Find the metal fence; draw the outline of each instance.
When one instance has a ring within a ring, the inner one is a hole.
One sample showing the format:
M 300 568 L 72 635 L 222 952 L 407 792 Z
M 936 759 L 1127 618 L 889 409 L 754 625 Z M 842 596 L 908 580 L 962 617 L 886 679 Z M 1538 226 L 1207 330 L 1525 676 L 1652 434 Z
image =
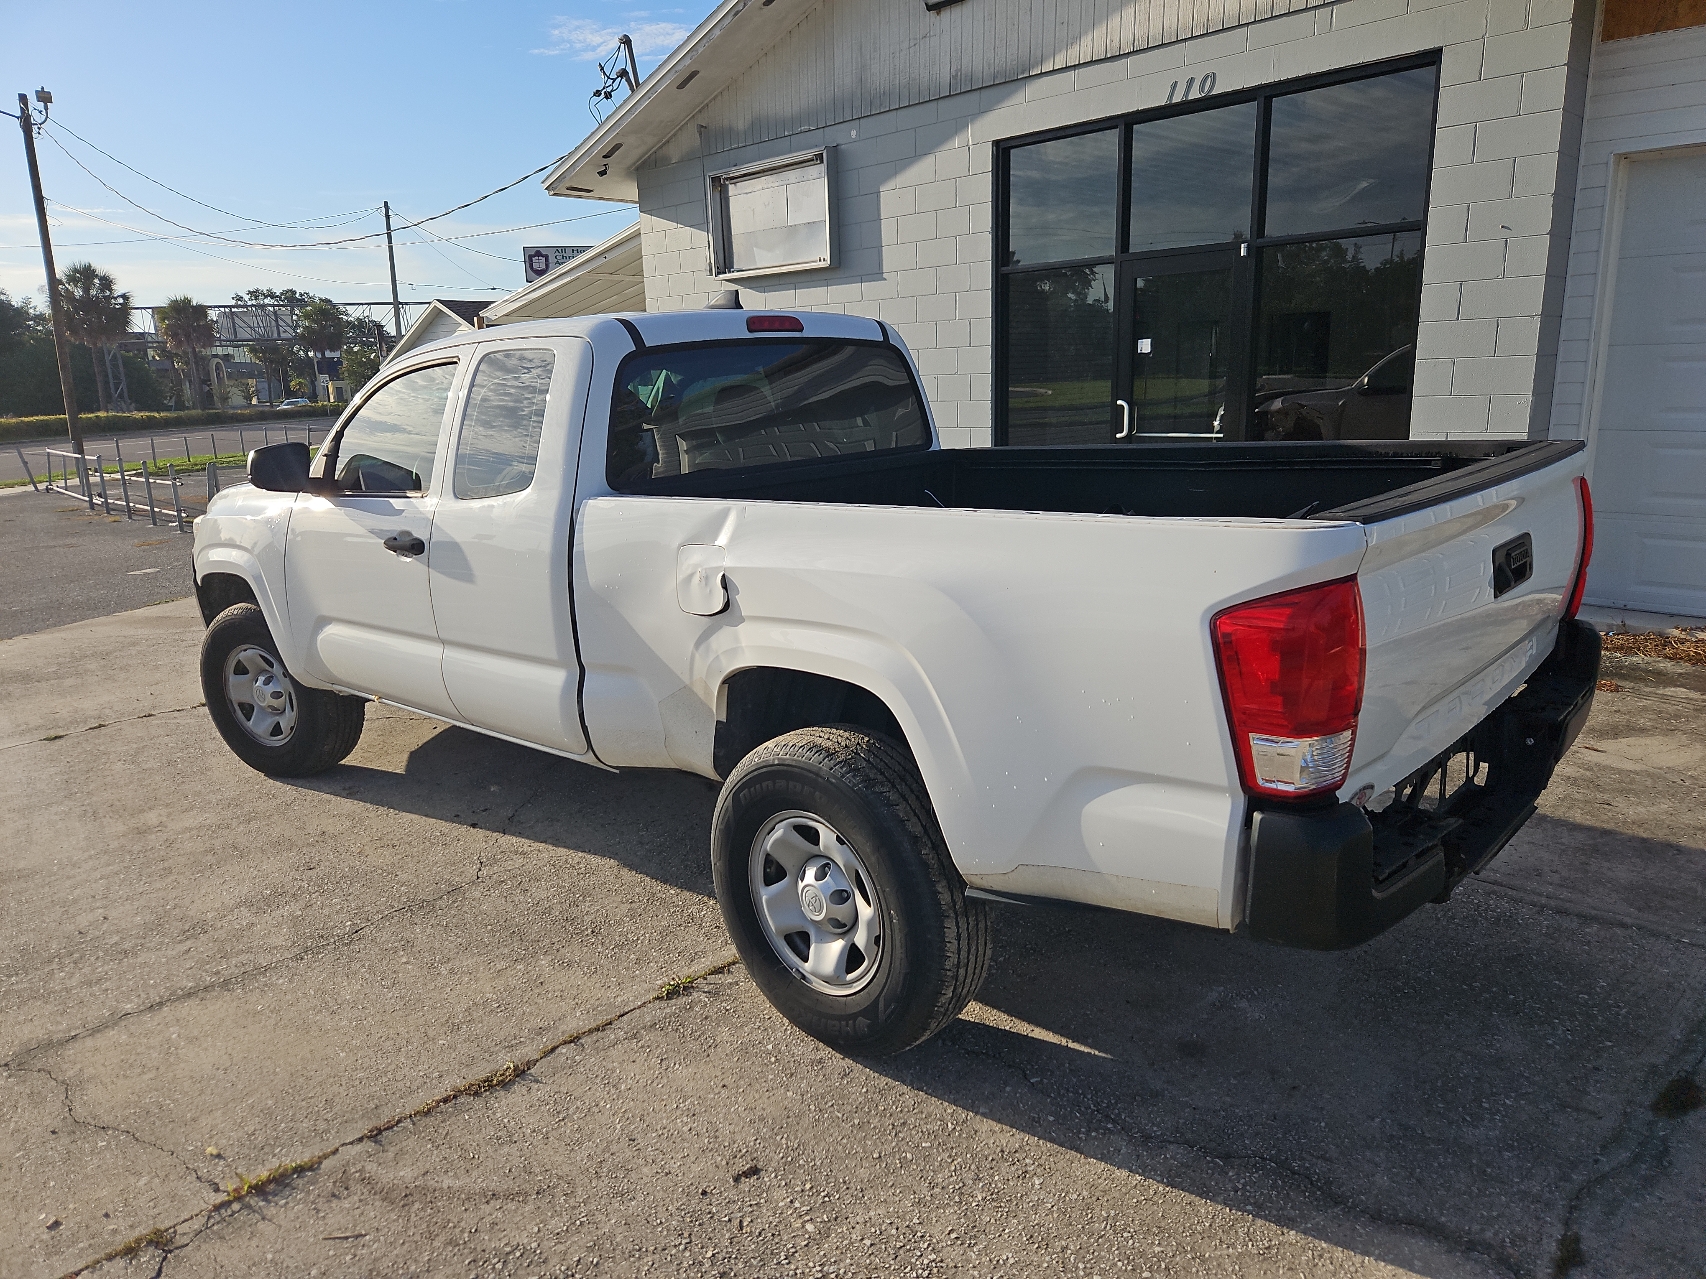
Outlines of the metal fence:
M 125 457 L 125 441 L 115 438 L 110 443 L 112 453 L 78 453 L 52 448 L 13 448 L 25 478 L 35 491 L 72 497 L 92 511 L 134 519 L 146 516 L 154 527 L 164 525 L 185 532 L 221 488 L 231 483 L 233 470 L 246 478 L 245 463 L 221 462 L 221 458 L 245 457 L 252 448 L 304 438 L 310 447 L 323 441 L 330 428 L 284 424 L 265 425 L 221 431 L 129 439 L 132 458 Z M 204 461 L 197 464 L 194 451 L 204 437 L 209 447 Z M 228 446 L 234 432 L 237 449 L 221 449 L 219 435 L 224 435 Z M 30 459 L 32 454 L 40 458 L 40 475 Z M 181 447 L 184 466 L 180 466 L 176 450 Z M 162 441 L 167 449 L 162 462 Z

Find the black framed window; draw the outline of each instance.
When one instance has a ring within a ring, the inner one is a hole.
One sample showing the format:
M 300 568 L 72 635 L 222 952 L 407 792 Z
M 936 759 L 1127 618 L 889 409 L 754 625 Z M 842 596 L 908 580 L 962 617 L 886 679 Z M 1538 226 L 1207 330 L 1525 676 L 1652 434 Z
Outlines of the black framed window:
M 1122 443 L 1157 438 L 1407 438 L 1438 75 L 1436 54 L 1205 98 L 1000 143 L 995 167 L 996 233 L 995 443 L 1012 445 Z

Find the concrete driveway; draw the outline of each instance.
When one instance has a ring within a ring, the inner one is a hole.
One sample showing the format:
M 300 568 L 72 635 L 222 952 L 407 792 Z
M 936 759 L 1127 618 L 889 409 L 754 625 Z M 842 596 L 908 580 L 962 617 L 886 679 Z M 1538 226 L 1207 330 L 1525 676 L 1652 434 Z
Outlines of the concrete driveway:
M 273 782 L 243 768 L 212 733 L 193 673 L 200 619 L 188 600 L 0 641 L 0 798 L 7 818 L 0 904 L 0 1276 L 60 1274 L 140 1239 L 96 1274 L 395 1275 L 1699 1275 L 1706 1266 L 1706 1110 L 1696 1108 L 1706 1041 L 1705 671 L 1634 660 L 1607 663 L 1614 681 L 1534 821 L 1481 879 L 1361 950 L 1333 955 L 1288 952 L 1160 921 L 1086 910 L 1001 910 L 992 978 L 965 1017 L 931 1044 L 889 1063 L 850 1061 L 799 1035 L 772 1013 L 731 958 L 710 889 L 705 844 L 713 787 L 685 775 L 597 772 L 395 711 L 377 710 L 349 763 L 306 783 Z

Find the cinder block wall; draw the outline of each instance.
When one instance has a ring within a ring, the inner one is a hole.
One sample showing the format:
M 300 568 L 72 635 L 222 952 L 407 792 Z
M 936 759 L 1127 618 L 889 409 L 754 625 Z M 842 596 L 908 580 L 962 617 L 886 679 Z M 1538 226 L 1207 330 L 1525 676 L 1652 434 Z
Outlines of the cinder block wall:
M 709 275 L 705 174 L 825 145 L 836 146 L 836 267 L 740 281 L 750 305 L 843 311 L 891 322 L 916 354 L 946 444 L 966 446 L 990 443 L 992 311 L 992 158 L 996 140 L 1162 104 L 1174 82 L 1213 72 L 1220 93 L 1442 48 L 1442 84 L 1425 259 L 1413 434 L 1418 437 L 1537 437 L 1546 434 L 1558 347 L 1592 19 L 1592 0 L 1344 0 L 1156 47 L 839 122 L 708 153 L 702 145 L 771 108 L 762 66 L 708 106 L 705 120 L 650 157 L 638 173 L 648 306 L 655 311 L 699 307 L 729 285 Z M 859 5 L 829 4 L 807 19 L 763 63 L 787 66 L 789 41 L 808 43 L 815 20 L 855 21 Z M 886 33 L 874 28 L 865 36 L 878 59 Z

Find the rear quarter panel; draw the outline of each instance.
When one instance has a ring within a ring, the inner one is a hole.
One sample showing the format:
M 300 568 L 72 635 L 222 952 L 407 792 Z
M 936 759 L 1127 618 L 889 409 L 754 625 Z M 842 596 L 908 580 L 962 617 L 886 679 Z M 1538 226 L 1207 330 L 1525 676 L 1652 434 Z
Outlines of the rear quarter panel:
M 733 671 L 761 665 L 810 670 L 865 686 L 889 704 L 912 744 L 956 864 L 971 883 L 1097 901 L 1229 928 L 1243 812 L 1208 634 L 1208 618 L 1232 602 L 1354 572 L 1366 546 L 1361 526 L 1300 521 L 1218 521 L 842 506 L 613 495 L 586 501 L 579 510 L 575 571 L 589 731 L 600 758 L 612 765 L 678 766 L 711 775 L 710 748 L 720 686 Z M 715 618 L 688 614 L 678 604 L 674 578 L 681 545 L 724 546 L 729 607 Z

